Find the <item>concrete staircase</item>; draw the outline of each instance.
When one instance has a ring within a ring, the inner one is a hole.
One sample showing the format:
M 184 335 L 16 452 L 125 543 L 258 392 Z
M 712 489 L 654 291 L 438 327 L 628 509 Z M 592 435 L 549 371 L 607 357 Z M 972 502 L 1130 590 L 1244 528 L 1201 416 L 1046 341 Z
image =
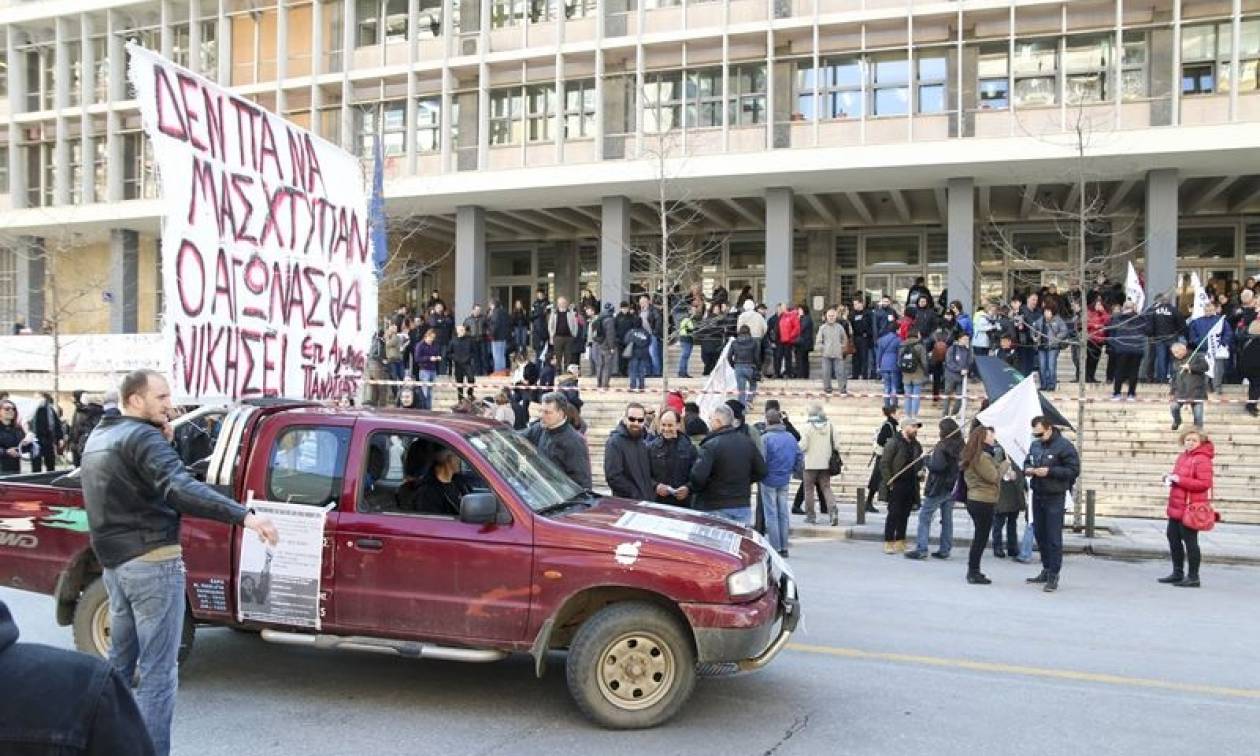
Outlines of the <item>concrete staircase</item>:
M 1095 491 L 1098 516 L 1163 518 L 1167 495 L 1160 476 L 1170 471 L 1180 448 L 1177 433 L 1172 432 L 1163 386 L 1141 385 L 1138 392 L 1139 403 L 1111 402 L 1109 389 L 1091 386 L 1087 396 L 1082 478 L 1078 489 Z M 761 420 L 764 400 L 775 394 L 794 423 L 803 423 L 810 403 L 819 402 L 841 430 L 844 471 L 834 490 L 849 508 L 857 489 L 868 483 L 873 437 L 882 421 L 879 384 L 872 381 L 849 381 L 850 397 L 822 397 L 819 381 L 764 380 L 749 420 Z M 1216 447 L 1214 503 L 1228 522 L 1260 524 L 1260 422 L 1243 412 L 1241 386 L 1228 386 L 1224 403 L 1210 402 L 1206 414 L 1206 432 Z M 625 379 L 614 379 L 612 390 L 582 389 L 583 417 L 587 424 L 595 486 L 603 488 L 603 445 L 630 400 L 652 406 L 661 402 L 660 379 L 649 379 L 647 393 L 629 393 Z M 926 448 L 937 440 L 937 424 L 943 403 L 933 403 L 929 392 L 919 412 L 925 424 L 919 435 Z M 1076 419 L 1075 384 L 1062 384 L 1052 401 L 1073 424 Z M 681 389 L 691 399 L 703 388 L 703 379 L 670 379 L 670 389 Z M 444 407 L 454 402 L 453 389 L 439 388 L 436 407 Z M 974 391 L 967 410 L 969 419 L 980 403 Z M 593 385 L 593 380 L 583 376 L 581 386 Z M 1187 428 L 1191 420 L 1187 409 L 1183 413 Z M 1066 435 L 1080 445 L 1076 432 Z

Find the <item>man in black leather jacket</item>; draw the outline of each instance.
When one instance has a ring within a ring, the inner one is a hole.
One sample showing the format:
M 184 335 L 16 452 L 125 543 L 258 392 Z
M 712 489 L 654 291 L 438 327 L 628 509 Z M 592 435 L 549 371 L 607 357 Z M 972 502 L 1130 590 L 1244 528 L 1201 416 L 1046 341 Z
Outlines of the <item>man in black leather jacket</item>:
M 589 453 L 585 440 L 567 420 L 568 401 L 561 392 L 548 392 L 540 398 L 542 413 L 540 421 L 529 426 L 525 432 L 525 438 L 538 449 L 540 454 L 553 462 L 575 483 L 584 490 L 590 490 L 592 486 Z
M 0 699 L 0 752 L 27 754 L 78 754 L 108 756 L 127 754 L 142 756 L 155 752 L 127 683 L 110 665 L 92 656 L 33 643 L 18 643 L 19 632 L 6 605 L 0 600 L 0 688 L 6 692 Z
M 177 657 L 185 610 L 185 570 L 180 548 L 180 516 L 184 514 L 245 526 L 273 545 L 279 540 L 273 524 L 191 476 L 170 444 L 170 389 L 166 380 L 153 370 L 138 370 L 125 377 L 120 387 L 121 416 L 103 418 L 84 445 L 81 481 L 92 546 L 102 567 L 110 604 L 111 663 L 126 681 L 140 673 L 135 695 L 157 754 L 169 752 L 170 730 L 177 680 Z

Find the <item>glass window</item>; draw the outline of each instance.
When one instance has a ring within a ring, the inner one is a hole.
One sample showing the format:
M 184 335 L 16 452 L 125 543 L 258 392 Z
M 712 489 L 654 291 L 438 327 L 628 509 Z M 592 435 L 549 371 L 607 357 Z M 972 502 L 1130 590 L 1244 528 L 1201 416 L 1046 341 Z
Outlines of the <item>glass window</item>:
M 1016 105 L 1027 106 L 1051 105 L 1057 101 L 1057 68 L 1058 44 L 1056 39 L 1040 39 L 1036 40 L 1017 40 L 1015 44 L 1015 54 L 1011 64 L 1014 75 L 1014 100 Z
M 873 58 L 871 62 L 872 117 L 909 115 L 909 91 L 910 63 L 904 54 L 896 53 Z
M 199 69 L 202 74 L 214 81 L 217 77 L 218 54 L 217 47 L 217 22 L 213 20 L 198 22 L 199 32 L 198 52 L 199 58 Z
M 492 29 L 521 25 L 530 9 L 530 4 L 525 0 L 492 0 L 490 20 Z
M 303 427 L 284 430 L 273 445 L 267 476 L 267 499 L 275 501 L 322 506 L 337 502 L 341 493 L 351 430 L 347 428 L 325 428 Z
M 1137 100 L 1148 96 L 1148 76 L 1147 72 L 1148 54 L 1148 34 L 1142 31 L 1126 31 L 1123 35 L 1123 48 L 1121 61 L 1122 71 L 1122 98 L 1127 101 Z
M 441 151 L 441 96 L 423 97 L 417 100 L 417 133 L 416 137 L 417 145 L 417 151 L 421 153 L 435 153 Z
M 582 495 L 582 490 L 548 459 L 538 454 L 534 447 L 511 429 L 493 429 L 476 434 L 468 439 L 474 449 L 482 455 L 488 465 L 504 477 L 510 488 L 527 506 L 536 511 L 571 500 Z
M 981 45 L 978 55 L 978 108 L 982 110 L 1005 109 L 1009 104 L 1008 51 L 1003 44 Z
M 745 126 L 765 123 L 766 117 L 766 68 L 764 63 L 731 66 L 728 79 L 732 88 L 730 103 L 729 123 L 733 126 Z
M 1239 91 L 1254 91 L 1260 88 L 1260 19 L 1241 21 L 1240 26 L 1239 66 L 1238 87 Z M 1219 91 L 1226 92 L 1232 87 L 1231 77 L 1232 56 L 1231 29 L 1226 25 L 1222 25 L 1218 32 L 1221 44 L 1219 56 Z
M 595 126 L 596 94 L 594 78 L 565 82 L 564 129 L 565 140 L 588 138 L 594 137 Z
M 753 239 L 735 239 L 728 242 L 728 269 L 732 271 L 765 270 L 765 240 Z
M 107 161 L 107 144 L 104 134 L 98 134 L 93 141 L 94 147 L 93 184 L 94 202 L 103 202 L 108 200 L 107 175 L 106 165 Z
M 915 235 L 867 237 L 865 241 L 866 253 L 865 263 L 867 267 L 902 265 L 918 265 L 920 261 L 920 254 L 919 237 Z
M 859 118 L 863 116 L 862 85 L 862 63 L 859 57 L 826 58 L 822 63 L 818 80 L 821 98 L 821 118 L 828 120 Z
M 681 115 L 682 91 L 682 71 L 669 71 L 650 73 L 645 76 L 644 94 L 643 129 L 645 133 L 663 133 L 682 127 Z
M 1178 229 L 1178 258 L 1215 259 L 1232 259 L 1235 253 L 1235 229 L 1231 227 L 1214 227 L 1210 228 L 1182 227 Z
M 94 92 L 95 102 L 101 103 L 109 100 L 108 90 L 109 80 L 109 57 L 107 47 L 107 38 L 102 36 L 92 38 L 94 68 Z
M 191 48 L 191 31 L 189 23 L 182 23 L 171 26 L 172 42 L 172 60 L 182 66 L 187 66 L 189 62 L 189 56 Z
M 918 82 L 916 93 L 917 100 L 916 105 L 918 113 L 922 114 L 946 112 L 947 108 L 946 96 L 948 73 L 946 54 L 943 50 L 921 51 L 915 61 Z
M 523 133 L 521 120 L 522 112 L 522 87 L 512 87 L 503 89 L 491 90 L 490 94 L 489 133 L 490 145 L 521 144 Z
M 1065 80 L 1065 99 L 1070 104 L 1099 102 L 1109 99 L 1111 94 L 1108 88 L 1108 78 L 1110 73 L 1112 36 L 1105 34 L 1071 36 L 1067 38 L 1064 58 Z
M 685 86 L 686 105 L 685 114 L 685 128 L 705 128 L 720 127 L 722 123 L 722 71 L 721 66 L 703 69 L 687 71 Z
M 83 200 L 82 188 L 83 172 L 83 143 L 81 139 L 69 139 L 70 163 L 70 202 L 75 205 L 82 204 Z
M 1188 95 L 1210 94 L 1218 91 L 1217 71 L 1218 49 L 1218 28 L 1223 28 L 1226 41 L 1224 46 L 1228 48 L 1232 33 L 1229 25 L 1203 24 L 1182 27 L 1182 93 Z M 1228 77 L 1228 62 L 1223 68 L 1224 75 Z
M 555 114 L 555 88 L 553 84 L 529 85 L 525 89 L 525 98 L 527 125 L 527 137 L 529 142 L 543 142 L 552 140 L 554 136 L 552 125 Z
M 74 107 L 80 105 L 80 96 L 83 79 L 82 56 L 82 44 L 78 39 L 68 43 L 65 47 L 70 75 L 70 81 L 67 94 L 69 107 Z
M 362 47 L 379 44 L 380 40 L 378 28 L 379 24 L 380 0 L 357 0 L 356 7 L 356 19 L 357 23 L 356 46 Z
M 407 29 L 408 0 L 385 0 L 383 9 L 385 21 L 384 28 L 384 38 L 387 43 L 406 41 Z

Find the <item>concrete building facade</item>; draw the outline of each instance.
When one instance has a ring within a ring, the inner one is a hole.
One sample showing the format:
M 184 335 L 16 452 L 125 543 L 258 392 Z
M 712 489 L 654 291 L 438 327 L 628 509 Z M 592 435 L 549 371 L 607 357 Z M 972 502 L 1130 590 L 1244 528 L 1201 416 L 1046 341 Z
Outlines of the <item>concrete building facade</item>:
M 1075 286 L 1083 247 L 1092 273 L 1135 262 L 1153 292 L 1181 293 L 1191 272 L 1222 284 L 1260 273 L 1260 0 L 1039 1 L 785 0 L 49 0 L 0 3 L 0 169 L 0 326 L 54 319 L 63 332 L 155 331 L 160 310 L 158 178 L 125 77 L 125 41 L 133 38 L 365 158 L 382 142 L 392 253 L 413 260 L 405 279 L 384 284 L 382 307 L 421 302 L 436 288 L 462 312 L 489 297 L 528 302 L 535 288 L 574 297 L 587 289 L 605 301 L 660 287 L 661 202 L 669 209 L 666 285 L 749 288 L 759 300 L 819 303 L 886 294 L 902 300 L 916 278 L 969 304 L 1035 285 Z

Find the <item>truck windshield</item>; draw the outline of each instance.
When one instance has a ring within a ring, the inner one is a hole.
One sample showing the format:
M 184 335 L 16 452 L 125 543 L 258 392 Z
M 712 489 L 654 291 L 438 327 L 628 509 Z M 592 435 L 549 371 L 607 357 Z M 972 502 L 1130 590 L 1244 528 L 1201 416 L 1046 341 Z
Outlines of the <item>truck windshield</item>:
M 505 429 L 494 429 L 480 432 L 470 437 L 470 442 L 526 503 L 530 508 L 536 511 L 582 496 L 583 490 L 549 460 L 541 456 L 535 448 L 513 431 Z

